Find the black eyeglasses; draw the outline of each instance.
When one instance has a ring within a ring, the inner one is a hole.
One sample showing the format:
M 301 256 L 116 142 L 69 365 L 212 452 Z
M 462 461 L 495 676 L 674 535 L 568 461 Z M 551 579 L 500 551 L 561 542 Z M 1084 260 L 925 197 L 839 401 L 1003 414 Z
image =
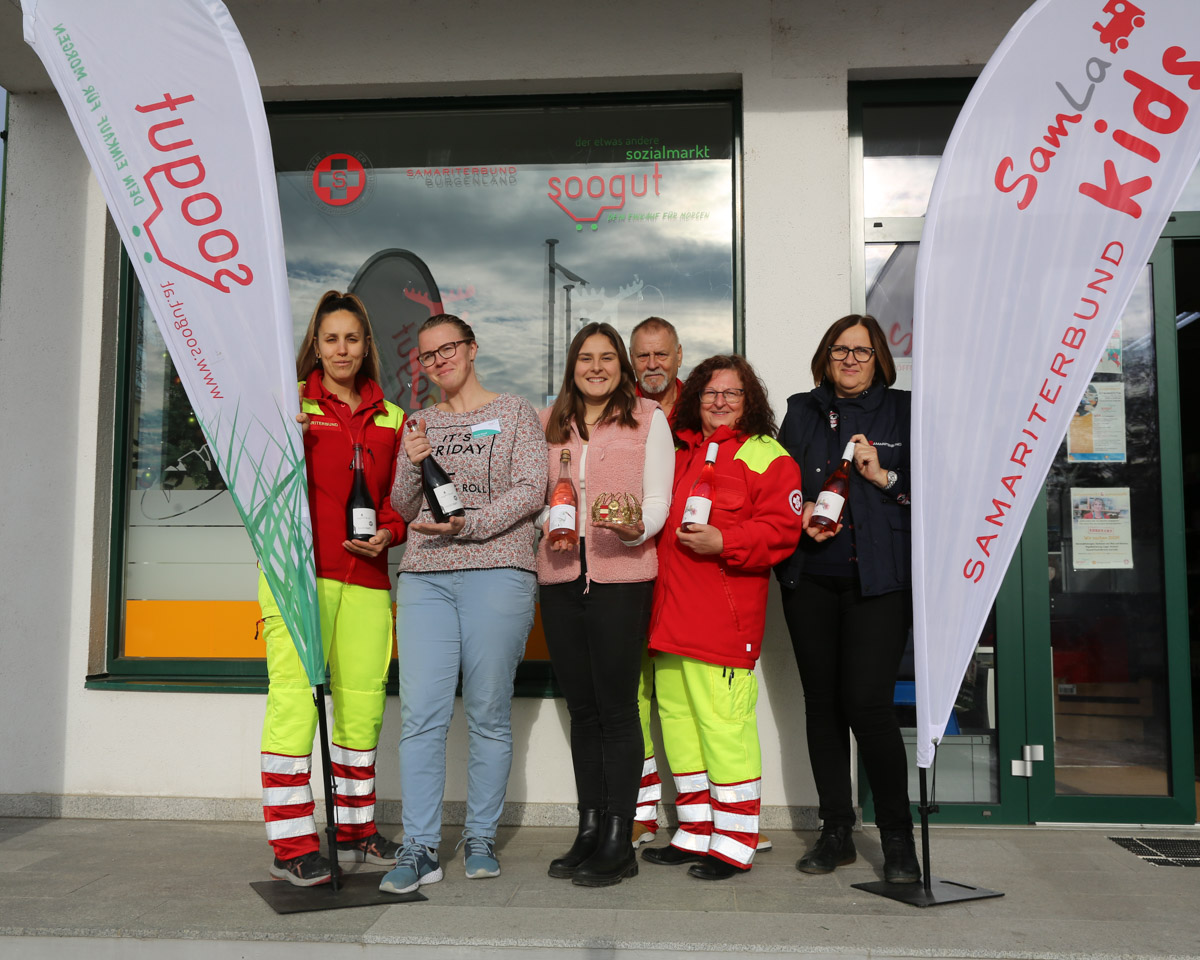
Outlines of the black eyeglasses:
M 428 351 L 418 355 L 418 359 L 421 365 L 425 367 L 432 366 L 435 361 L 435 355 L 443 358 L 448 359 L 454 356 L 459 345 L 475 342 L 473 338 L 469 338 L 448 342 L 443 344 L 434 351 Z
M 871 347 L 858 346 L 852 348 L 842 345 L 829 346 L 828 351 L 830 358 L 836 361 L 844 361 L 852 351 L 856 360 L 864 363 L 871 359 L 875 353 L 875 349 Z
M 720 391 L 709 389 L 700 392 L 701 404 L 710 405 L 716 402 L 718 396 L 722 396 L 726 404 L 733 405 L 740 402 L 745 393 L 745 389 L 728 389 Z

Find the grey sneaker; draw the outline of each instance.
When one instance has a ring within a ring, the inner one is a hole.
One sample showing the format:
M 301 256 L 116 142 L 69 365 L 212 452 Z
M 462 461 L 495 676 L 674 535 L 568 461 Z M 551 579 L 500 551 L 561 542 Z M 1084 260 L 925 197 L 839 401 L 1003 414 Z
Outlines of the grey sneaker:
M 384 892 L 402 894 L 414 891 L 420 886 L 437 882 L 443 878 L 443 872 L 435 849 L 423 846 L 415 841 L 406 839 L 400 851 L 395 868 L 386 874 L 380 884 L 379 889 Z
M 283 879 L 296 886 L 307 887 L 330 882 L 332 872 L 330 862 L 318 852 L 314 851 L 284 861 L 276 857 L 270 869 L 271 875 L 279 879 Z
M 501 871 L 495 851 L 495 842 L 494 838 L 464 837 L 460 844 L 465 844 L 465 871 L 468 879 L 491 878 L 499 876 Z

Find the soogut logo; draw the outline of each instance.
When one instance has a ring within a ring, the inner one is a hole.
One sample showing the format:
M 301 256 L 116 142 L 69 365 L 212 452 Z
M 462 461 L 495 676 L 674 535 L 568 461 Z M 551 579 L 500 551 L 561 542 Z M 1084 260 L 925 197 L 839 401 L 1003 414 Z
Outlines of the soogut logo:
M 550 177 L 548 181 L 549 192 L 547 196 L 575 222 L 577 230 L 581 231 L 584 224 L 591 224 L 592 231 L 598 229 L 598 222 L 605 213 L 622 209 L 625 204 L 627 189 L 635 198 L 648 196 L 651 180 L 655 197 L 660 196 L 660 183 L 662 176 L 656 161 L 653 174 L 641 173 L 640 192 L 638 188 L 638 174 L 615 174 L 608 177 L 593 175 L 586 178 L 571 176 L 564 180 L 559 177 Z M 582 202 L 573 205 L 590 211 L 593 200 L 598 207 L 594 215 L 575 214 L 562 200 L 564 196 L 571 201 L 581 201 L 585 194 L 588 199 L 587 207 Z
M 232 292 L 226 280 L 245 287 L 253 283 L 253 272 L 247 264 L 239 263 L 213 270 L 215 265 L 228 262 L 237 256 L 241 245 L 231 230 L 216 225 L 223 215 L 223 205 L 214 193 L 199 189 L 206 179 L 206 170 L 198 152 L 188 153 L 196 147 L 184 130 L 185 118 L 180 114 L 153 124 L 146 133 L 151 147 L 171 158 L 147 170 L 143 177 L 156 208 L 142 225 L 160 260 L 185 274 L 226 293 Z M 176 212 L 188 226 L 171 224 L 180 237 L 195 235 L 194 248 L 185 247 L 177 251 L 165 252 L 155 234 L 155 222 L 165 211 Z M 134 106 L 137 113 L 155 115 L 164 110 L 176 115 L 182 106 L 194 102 L 193 95 L 175 97 L 168 93 L 159 102 Z

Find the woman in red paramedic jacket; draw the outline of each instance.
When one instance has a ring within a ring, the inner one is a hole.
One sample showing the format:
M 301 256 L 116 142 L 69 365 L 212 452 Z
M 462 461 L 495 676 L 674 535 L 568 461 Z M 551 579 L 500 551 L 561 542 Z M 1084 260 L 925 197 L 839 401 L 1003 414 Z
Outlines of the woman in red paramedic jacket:
M 404 412 L 382 396 L 379 359 L 365 308 L 357 296 L 330 291 L 321 297 L 302 343 L 297 362 L 314 551 L 323 648 L 330 670 L 334 717 L 331 754 L 336 781 L 337 860 L 392 864 L 399 846 L 378 833 L 374 820 L 374 764 L 393 643 L 393 625 L 386 550 L 404 540 L 405 524 L 389 503 Z M 317 716 L 309 681 L 265 578 L 260 575 L 259 593 L 270 683 L 261 746 L 263 801 L 268 838 L 275 854 L 270 873 L 300 887 L 329 882 L 332 865 L 320 855 L 310 786 L 311 752 Z M 347 539 L 346 508 L 353 479 L 353 445 L 363 445 L 365 479 L 376 506 L 377 532 L 365 541 Z
M 641 854 L 647 862 L 670 865 L 690 863 L 689 874 L 702 879 L 723 880 L 751 868 L 758 840 L 761 764 L 756 718 L 757 683 L 753 670 L 761 646 L 770 569 L 794 551 L 802 530 L 799 467 L 774 438 L 776 427 L 765 389 L 747 361 L 740 356 L 716 356 L 702 362 L 690 375 L 675 406 L 676 465 L 671 509 L 659 540 L 658 571 L 648 644 L 656 657 L 655 678 L 665 750 L 675 779 L 680 826 L 668 847 L 649 847 Z M 682 524 L 689 493 L 703 468 L 710 444 L 716 444 L 715 493 L 708 524 Z

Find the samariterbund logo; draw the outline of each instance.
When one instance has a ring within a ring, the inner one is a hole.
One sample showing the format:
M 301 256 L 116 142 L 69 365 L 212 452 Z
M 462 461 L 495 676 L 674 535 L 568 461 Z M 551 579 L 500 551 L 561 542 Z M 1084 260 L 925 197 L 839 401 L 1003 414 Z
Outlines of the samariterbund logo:
M 313 156 L 306 169 L 311 187 L 310 197 L 317 206 L 327 213 L 343 214 L 359 209 L 369 198 L 375 186 L 375 174 L 369 159 L 361 152 L 349 153 L 338 152 L 329 154 Z
M 157 112 L 180 113 L 180 107 L 195 101 L 192 95 L 177 97 L 165 93 L 161 101 L 135 107 L 136 111 L 159 121 L 148 127 L 147 136 L 151 146 L 171 158 L 149 169 L 143 178 L 156 208 L 142 224 L 159 260 L 189 276 L 226 293 L 232 292 L 227 280 L 246 287 L 254 280 L 251 268 L 243 263 L 230 263 L 239 253 L 240 245 L 235 233 L 219 224 L 223 214 L 222 203 L 216 195 L 200 188 L 207 176 L 198 150 L 185 127 L 185 113 L 178 116 L 162 115 Z M 196 235 L 194 247 L 178 243 L 178 239 L 189 235 L 188 227 L 174 221 L 174 215 L 193 228 Z M 174 249 L 164 250 L 159 239 L 171 235 Z M 158 218 L 165 213 L 172 218 L 161 222 L 170 229 L 159 229 Z M 216 263 L 229 265 L 214 270 Z M 175 156 L 179 150 L 189 155 Z

